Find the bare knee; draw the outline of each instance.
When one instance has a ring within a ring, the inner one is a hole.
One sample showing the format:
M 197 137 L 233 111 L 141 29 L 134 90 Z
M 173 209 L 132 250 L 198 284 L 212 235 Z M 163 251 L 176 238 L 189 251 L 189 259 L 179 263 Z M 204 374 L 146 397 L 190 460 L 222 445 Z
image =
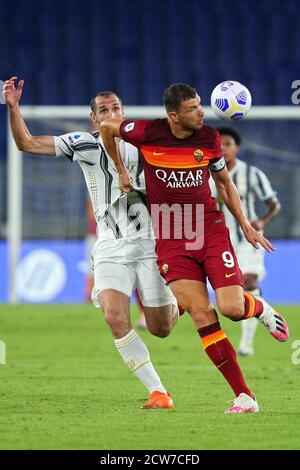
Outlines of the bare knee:
M 124 322 L 124 320 L 120 318 L 119 313 L 114 307 L 108 307 L 104 308 L 104 315 L 106 322 L 110 328 L 115 338 L 116 337 L 121 337 L 126 335 L 128 331 L 129 331 L 127 326 L 126 328 L 126 322 Z
M 117 338 L 121 338 L 127 334 L 131 329 L 130 319 L 120 312 L 120 309 L 113 306 L 107 305 L 103 305 L 102 309 L 104 313 L 104 317 L 106 322 L 110 328 L 114 337 Z

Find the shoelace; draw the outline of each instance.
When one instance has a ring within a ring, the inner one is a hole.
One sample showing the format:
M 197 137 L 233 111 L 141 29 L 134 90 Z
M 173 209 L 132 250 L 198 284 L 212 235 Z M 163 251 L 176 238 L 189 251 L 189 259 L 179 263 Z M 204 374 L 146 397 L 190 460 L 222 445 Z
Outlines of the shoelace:
M 263 321 L 264 325 L 269 326 L 270 326 L 270 325 L 267 319 L 265 318 Z

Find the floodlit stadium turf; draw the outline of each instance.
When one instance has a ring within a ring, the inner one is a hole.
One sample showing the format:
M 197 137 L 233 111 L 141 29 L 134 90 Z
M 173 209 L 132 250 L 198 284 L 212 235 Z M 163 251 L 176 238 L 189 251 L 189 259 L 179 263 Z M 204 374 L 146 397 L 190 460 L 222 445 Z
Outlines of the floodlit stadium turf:
M 232 398 L 231 390 L 203 352 L 199 340 L 188 315 L 181 317 L 172 334 L 166 339 L 155 338 L 145 331 L 141 333 L 150 350 L 153 361 L 166 387 L 172 395 L 176 406 L 175 410 L 139 410 L 147 398 L 147 391 L 127 369 L 116 351 L 109 331 L 100 313 L 91 306 L 2 306 L 0 308 L 0 339 L 6 343 L 7 365 L 0 365 L 0 415 L 1 449 L 298 449 L 300 440 L 300 364 L 292 364 L 292 353 L 300 363 L 300 354 L 292 347 L 293 341 L 300 340 L 300 307 L 281 307 L 290 325 L 291 338 L 286 344 L 279 344 L 261 324 L 257 334 L 255 357 L 241 359 L 242 367 L 260 405 L 261 413 L 250 415 L 223 415 L 228 400 Z M 237 346 L 240 325 L 222 319 L 223 327 Z

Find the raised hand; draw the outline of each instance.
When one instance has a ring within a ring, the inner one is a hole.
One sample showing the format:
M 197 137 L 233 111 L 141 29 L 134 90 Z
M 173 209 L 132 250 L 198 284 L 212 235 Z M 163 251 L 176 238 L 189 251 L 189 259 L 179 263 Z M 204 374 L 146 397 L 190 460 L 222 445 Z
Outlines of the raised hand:
M 275 251 L 275 249 L 272 245 L 267 238 L 266 238 L 249 224 L 245 227 L 241 227 L 247 240 L 250 244 L 251 243 L 257 250 L 259 247 L 260 244 L 266 251 L 270 252 Z
M 3 90 L 3 97 L 6 103 L 9 107 L 13 107 L 17 105 L 19 102 L 21 98 L 24 84 L 24 80 L 20 80 L 16 89 L 15 84 L 16 79 L 17 81 L 17 77 L 11 77 L 10 79 L 5 81 L 4 83 Z

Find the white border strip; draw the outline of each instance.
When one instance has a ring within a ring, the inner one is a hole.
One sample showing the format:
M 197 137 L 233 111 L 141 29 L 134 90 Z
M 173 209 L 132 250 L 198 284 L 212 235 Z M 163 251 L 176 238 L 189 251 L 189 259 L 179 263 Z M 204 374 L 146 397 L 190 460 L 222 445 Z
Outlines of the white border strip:
M 24 118 L 36 119 L 43 118 L 47 118 L 51 119 L 56 118 L 79 118 L 86 119 L 91 112 L 89 107 L 85 106 L 26 106 L 21 106 L 21 111 Z M 245 119 L 250 120 L 269 119 L 273 120 L 280 119 L 300 119 L 300 106 L 294 105 L 292 106 L 253 106 Z M 151 119 L 166 116 L 165 111 L 163 106 L 125 106 L 125 112 L 126 118 L 133 119 L 147 118 Z M 203 108 L 206 118 L 213 119 L 221 121 L 213 112 L 210 107 L 204 106 Z

